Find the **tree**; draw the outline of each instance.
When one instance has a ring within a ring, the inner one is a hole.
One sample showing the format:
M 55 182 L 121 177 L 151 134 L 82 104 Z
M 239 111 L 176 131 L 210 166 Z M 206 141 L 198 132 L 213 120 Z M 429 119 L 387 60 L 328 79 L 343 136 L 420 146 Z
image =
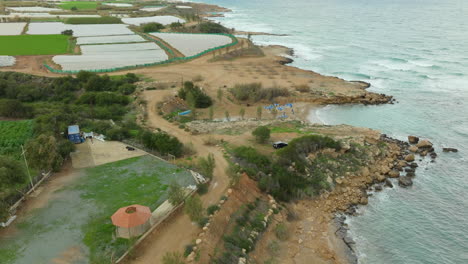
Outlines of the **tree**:
M 226 28 L 220 24 L 212 22 L 204 22 L 199 25 L 199 29 L 201 33 L 228 33 L 229 29 Z
M 231 164 L 230 164 L 228 168 L 226 168 L 226 171 L 225 171 L 228 176 L 230 180 L 230 185 L 233 186 L 237 185 L 239 183 L 241 176 L 241 175 L 238 171 L 238 170 L 235 165 Z
M 225 118 L 229 123 L 230 119 L 230 115 L 228 111 L 225 111 Z
M 163 256 L 162 263 L 165 264 L 185 264 L 184 258 L 182 254 L 178 252 L 168 252 Z
M 178 22 L 174 22 L 170 24 L 169 27 L 173 30 L 179 29 L 179 28 L 183 27 L 182 23 Z
M 270 132 L 271 132 L 269 128 L 265 126 L 258 126 L 252 133 L 258 143 L 265 143 L 270 137 Z
M 28 141 L 25 147 L 26 155 L 28 162 L 33 168 L 45 170 L 52 170 L 57 171 L 60 167 L 62 165 L 63 159 L 58 150 L 57 142 L 54 136 L 46 135 L 46 134 L 42 134 L 35 138 Z
M 196 222 L 200 221 L 203 217 L 203 212 L 204 212 L 201 200 L 199 196 L 198 195 L 194 195 L 188 198 L 187 198 L 185 203 L 184 212 L 190 217 L 191 221 Z
M 62 35 L 71 36 L 72 36 L 74 32 L 72 31 L 74 30 L 67 29 L 69 30 L 65 30 L 61 32 Z
M 257 120 L 261 120 L 262 116 L 262 108 L 263 107 L 259 106 L 257 108 Z
M 239 112 L 239 116 L 240 115 L 242 120 L 244 120 L 245 113 L 245 109 L 243 108 L 241 108 Z
M 210 106 L 209 111 L 209 119 L 212 120 L 214 119 L 214 107 L 212 106 Z
M 0 156 L 0 189 L 6 189 L 16 184 L 24 183 L 27 179 L 26 174 L 21 163 L 9 157 L 4 156 Z
M 201 173 L 205 176 L 210 179 L 212 179 L 215 166 L 216 166 L 214 156 L 211 152 L 206 158 L 200 157 L 198 161 L 198 166 L 200 169 Z
M 169 185 L 168 198 L 169 202 L 174 206 L 176 206 L 183 202 L 183 201 L 185 197 L 185 192 L 181 185 L 174 181 Z

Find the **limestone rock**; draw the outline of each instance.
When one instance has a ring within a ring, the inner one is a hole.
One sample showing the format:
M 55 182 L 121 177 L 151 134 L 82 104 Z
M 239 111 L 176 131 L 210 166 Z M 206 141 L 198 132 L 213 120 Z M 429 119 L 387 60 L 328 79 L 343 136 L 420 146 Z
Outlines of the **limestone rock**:
M 404 187 L 408 187 L 412 185 L 413 183 L 410 177 L 404 176 L 399 178 L 399 182 L 398 182 L 400 186 Z
M 416 147 L 421 148 L 432 148 L 433 144 L 429 141 L 427 140 L 423 140 L 419 142 L 416 146 Z
M 458 152 L 458 149 L 454 148 L 443 148 L 443 152 Z
M 405 161 L 410 162 L 414 161 L 415 159 L 415 155 L 413 154 L 409 154 L 405 156 Z
M 369 204 L 368 203 L 368 198 L 366 197 L 362 197 L 360 201 L 360 204 L 365 205 Z
M 377 178 L 377 181 L 381 182 L 385 181 L 386 177 L 383 175 L 379 175 L 381 174 L 377 175 L 376 180 Z
M 407 149 L 410 149 L 408 150 L 414 153 L 416 153 L 418 151 L 418 147 L 413 145 L 414 146 L 411 146 Z
M 388 174 L 390 178 L 398 178 L 400 176 L 400 172 L 397 170 L 391 170 Z
M 195 241 L 196 245 L 198 245 L 203 241 L 200 239 L 198 239 Z
M 382 185 L 376 185 L 375 187 L 375 191 L 382 191 L 383 189 Z
M 411 144 L 417 144 L 419 141 L 419 137 L 413 136 L 408 136 L 408 142 Z
M 385 186 L 391 188 L 393 188 L 393 185 L 391 181 L 387 179 L 385 182 Z

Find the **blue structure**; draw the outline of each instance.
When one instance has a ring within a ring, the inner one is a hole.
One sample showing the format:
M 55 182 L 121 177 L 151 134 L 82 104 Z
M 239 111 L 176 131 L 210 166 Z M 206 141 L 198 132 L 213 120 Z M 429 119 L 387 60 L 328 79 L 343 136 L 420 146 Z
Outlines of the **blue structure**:
M 84 141 L 80 133 L 80 130 L 78 125 L 73 125 L 68 127 L 68 139 L 72 142 L 76 144 L 84 142 Z
M 190 114 L 192 111 L 190 110 L 189 110 L 182 112 L 178 113 L 179 116 L 182 116 Z

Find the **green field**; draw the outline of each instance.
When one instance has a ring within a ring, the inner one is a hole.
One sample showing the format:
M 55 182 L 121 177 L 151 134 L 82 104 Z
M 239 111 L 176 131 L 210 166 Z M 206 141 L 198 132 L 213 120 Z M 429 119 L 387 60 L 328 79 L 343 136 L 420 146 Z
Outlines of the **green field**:
M 68 52 L 70 43 L 69 36 L 61 35 L 19 35 L 15 36 L 0 36 L 0 55 L 8 55 L 12 56 L 27 55 L 48 55 L 65 54 Z
M 122 23 L 121 19 L 116 17 L 78 17 L 74 18 L 69 18 L 65 20 L 66 25 L 67 24 L 117 24 Z
M 14 157 L 18 156 L 21 152 L 21 145 L 25 144 L 27 140 L 31 138 L 33 133 L 33 120 L 26 120 L 24 121 L 0 121 L 0 155 L 4 155 Z
M 20 219 L 16 224 L 17 230 L 13 237 L 9 237 L 4 240 L 0 239 L 0 263 L 52 263 L 54 259 L 61 257 L 71 248 L 78 249 L 83 255 L 80 263 L 110 264 L 111 257 L 118 258 L 130 245 L 129 240 L 113 237 L 115 228 L 112 224 L 110 217 L 118 208 L 134 204 L 148 205 L 153 211 L 167 199 L 167 187 L 173 180 L 184 186 L 193 185 L 195 182 L 189 171 L 150 156 L 142 156 L 110 163 L 95 167 L 73 172 L 79 174 L 76 178 L 65 187 L 55 192 L 53 197 L 46 206 L 34 211 L 26 218 Z M 36 262 L 40 251 L 40 262 Z
M 59 4 L 59 7 L 62 7 L 60 8 L 70 10 L 74 7 L 75 7 L 79 10 L 87 10 L 96 9 L 97 7 L 98 2 L 92 1 L 71 1 L 69 2 L 64 2 Z

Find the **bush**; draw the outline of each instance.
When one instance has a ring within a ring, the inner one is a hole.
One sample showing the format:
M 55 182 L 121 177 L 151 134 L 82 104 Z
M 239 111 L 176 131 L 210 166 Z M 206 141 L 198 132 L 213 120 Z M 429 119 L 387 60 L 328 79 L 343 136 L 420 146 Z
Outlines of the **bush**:
M 141 25 L 141 27 L 142 31 L 146 33 L 153 32 L 157 32 L 165 28 L 162 24 L 154 22 L 150 22 L 152 23 L 146 23 Z
M 258 143 L 265 143 L 270 137 L 270 132 L 271 132 L 269 128 L 265 126 L 258 126 L 252 133 Z
M 203 208 L 201 200 L 199 196 L 198 195 L 194 195 L 188 198 L 187 198 L 185 203 L 184 212 L 190 217 L 191 221 L 196 222 L 200 222 L 203 218 Z
M 0 116 L 10 118 L 29 118 L 33 116 L 33 108 L 22 103 L 18 100 L 14 99 L 8 99 L 4 100 L 0 100 Z
M 72 31 L 74 30 L 65 30 L 60 33 L 63 35 L 72 36 L 74 32 Z
M 202 184 L 197 184 L 197 192 L 199 195 L 203 195 L 207 193 L 208 191 L 208 187 L 209 187 L 208 183 L 200 183 Z
M 203 227 L 209 222 L 209 218 L 207 217 L 202 217 L 201 219 L 197 221 L 197 223 L 199 227 Z
M 283 241 L 287 240 L 288 239 L 290 234 L 288 229 L 284 223 L 281 223 L 277 224 L 274 231 L 277 238 Z
M 310 92 L 310 88 L 308 84 L 300 84 L 302 85 L 298 85 L 295 87 L 296 91 L 298 91 L 302 93 L 306 93 Z
M 207 108 L 211 106 L 213 102 L 212 103 L 212 99 L 197 86 L 194 85 L 193 82 L 184 82 L 184 87 L 179 90 L 178 95 L 181 99 L 186 100 L 189 105 L 189 106 L 199 108 Z
M 26 174 L 21 163 L 11 158 L 4 156 L 0 156 L 0 189 L 6 189 L 11 187 L 14 185 L 26 182 Z
M 185 198 L 185 192 L 183 188 L 177 182 L 173 181 L 169 186 L 168 195 L 168 199 L 170 203 L 174 206 L 176 206 L 183 202 Z
M 272 88 L 263 88 L 261 83 L 252 83 L 248 84 L 236 84 L 230 91 L 238 101 L 248 101 L 257 102 L 262 100 L 266 100 L 271 101 L 278 97 L 283 96 L 285 97 L 290 95 L 289 91 L 285 88 L 274 87 Z
M 118 87 L 119 92 L 123 94 L 124 95 L 129 95 L 135 92 L 136 88 L 136 86 L 130 83 L 125 83 Z
M 229 31 L 229 30 L 220 24 L 212 22 L 204 22 L 199 25 L 199 31 L 202 33 L 228 33 Z
M 184 258 L 182 254 L 178 252 L 168 252 L 163 256 L 162 261 L 162 263 L 165 264 L 185 264 Z
M 206 158 L 200 157 L 198 161 L 198 166 L 200 170 L 201 174 L 210 179 L 214 178 L 213 177 L 213 172 L 216 165 L 215 163 L 214 156 L 211 152 Z
M 139 137 L 144 146 L 148 148 L 156 151 L 164 155 L 171 154 L 177 157 L 182 156 L 183 152 L 183 144 L 176 138 L 167 134 L 168 133 L 160 132 L 154 133 L 147 131 L 143 131 Z
M 207 208 L 207 213 L 208 215 L 212 215 L 221 208 L 217 205 L 212 205 Z
M 196 246 L 193 244 L 189 244 L 185 246 L 184 255 L 184 257 L 186 257 L 194 250 L 192 249 Z

